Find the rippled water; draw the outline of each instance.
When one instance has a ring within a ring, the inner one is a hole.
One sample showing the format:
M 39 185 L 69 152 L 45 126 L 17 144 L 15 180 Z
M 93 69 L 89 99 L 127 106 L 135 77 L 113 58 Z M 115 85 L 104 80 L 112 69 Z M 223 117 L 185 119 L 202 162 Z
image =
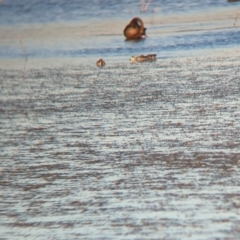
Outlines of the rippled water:
M 99 70 L 94 67 L 74 67 L 34 70 L 26 70 L 24 76 L 21 70 L 1 70 L 2 81 L 1 108 L 1 169 L 2 215 L 1 234 L 3 238 L 20 239 L 32 238 L 45 239 L 71 239 L 75 238 L 98 239 L 130 239 L 134 238 L 145 239 L 240 239 L 240 176 L 239 167 L 240 155 L 239 126 L 240 121 L 239 96 L 240 91 L 239 78 L 239 51 L 214 53 L 212 57 L 175 59 L 140 65 L 122 64 L 111 64 L 106 68 Z
M 80 1 L 38 1 L 3 1 L 0 6 L 0 88 L 0 128 L 1 138 L 0 187 L 1 202 L 0 239 L 240 239 L 240 143 L 239 139 L 240 121 L 239 97 L 240 93 L 240 68 L 239 27 L 233 27 L 234 17 L 239 3 L 228 4 L 224 1 L 188 2 L 152 1 L 147 13 L 139 13 L 139 2 L 128 1 L 118 2 L 88 1 L 78 8 Z M 125 42 L 121 30 L 136 12 L 141 15 L 147 26 L 148 39 L 141 42 Z M 158 57 L 156 62 L 142 64 L 129 64 L 129 56 L 143 53 L 156 53 Z M 106 59 L 106 67 L 99 69 L 94 64 L 99 57 Z M 152 12 L 160 4 L 160 11 Z M 23 47 L 26 52 L 27 62 L 24 58 Z M 102 21 L 93 20 L 100 15 Z
M 0 6 L 0 22 L 6 24 L 33 23 L 40 23 L 75 21 L 85 21 L 93 18 L 100 19 L 104 18 L 106 19 L 118 17 L 128 17 L 130 13 L 131 15 L 139 14 L 141 1 L 128 0 L 116 1 L 115 2 L 107 0 L 102 1 L 98 0 L 74 0 L 70 1 L 62 0 L 53 0 L 49 1 L 43 0 L 39 1 L 25 0 L 20 1 L 8 0 L 2 0 Z M 219 0 L 215 1 L 213 0 L 193 1 L 189 0 L 181 1 L 180 0 L 176 1 L 161 0 L 159 1 L 152 1 L 147 10 L 146 14 L 150 14 L 152 12 L 160 9 L 163 14 L 175 13 L 174 14 L 182 13 L 204 11 L 211 11 L 222 7 L 229 8 L 239 6 L 239 3 L 233 3 L 229 4 L 226 0 Z M 148 1 L 144 1 L 146 6 Z

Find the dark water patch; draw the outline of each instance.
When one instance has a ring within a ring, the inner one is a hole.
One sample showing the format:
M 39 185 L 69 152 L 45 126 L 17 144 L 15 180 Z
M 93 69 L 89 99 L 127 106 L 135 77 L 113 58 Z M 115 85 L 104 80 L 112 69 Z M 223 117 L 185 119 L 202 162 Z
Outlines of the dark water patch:
M 125 0 L 120 2 L 104 1 L 105 2 L 95 0 L 87 1 L 86 0 L 82 1 L 75 0 L 70 2 L 64 0 L 58 1 L 45 1 L 33 2 L 28 0 L 24 0 L 20 2 L 11 1 L 2 1 L 0 4 L 0 22 L 3 24 L 35 23 L 45 23 L 61 21 L 85 21 L 91 19 L 106 19 L 116 17 L 127 17 L 141 14 L 140 13 L 140 2 Z M 170 2 L 165 0 L 162 0 L 158 2 L 152 2 L 149 6 L 148 11 L 144 14 L 152 15 L 154 11 L 160 12 L 166 14 L 172 13 L 176 14 L 189 12 L 208 11 L 223 7 L 226 8 L 230 8 L 233 6 L 238 6 L 237 2 L 230 4 L 225 1 L 218 0 L 218 1 L 207 0 L 201 2 L 188 0 L 183 2 L 179 1 Z

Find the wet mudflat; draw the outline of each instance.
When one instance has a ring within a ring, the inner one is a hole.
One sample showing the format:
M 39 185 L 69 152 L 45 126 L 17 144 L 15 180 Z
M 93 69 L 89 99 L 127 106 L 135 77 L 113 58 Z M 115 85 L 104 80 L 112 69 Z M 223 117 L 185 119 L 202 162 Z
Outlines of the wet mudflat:
M 240 239 L 240 114 L 239 49 L 233 50 L 211 51 L 208 56 L 174 58 L 143 64 L 131 64 L 127 62 L 109 63 L 102 70 L 90 65 L 70 65 L 65 67 L 40 69 L 12 70 L 1 69 L 1 93 L 0 97 L 1 127 L 0 143 L 1 147 L 1 239 Z

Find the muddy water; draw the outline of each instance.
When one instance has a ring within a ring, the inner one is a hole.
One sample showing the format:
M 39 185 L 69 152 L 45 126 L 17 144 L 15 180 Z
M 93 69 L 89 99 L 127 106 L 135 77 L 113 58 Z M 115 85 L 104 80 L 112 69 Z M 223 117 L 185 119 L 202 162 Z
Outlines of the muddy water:
M 208 56 L 194 57 L 179 57 L 143 64 L 131 64 L 125 61 L 114 63 L 109 62 L 105 68 L 99 70 L 93 65 L 72 65 L 56 68 L 13 70 L 1 69 L 1 93 L 0 97 L 1 127 L 0 147 L 1 165 L 1 239 L 240 239 L 240 106 L 239 102 L 240 86 L 239 79 L 240 73 L 239 48 L 228 50 L 211 51 Z

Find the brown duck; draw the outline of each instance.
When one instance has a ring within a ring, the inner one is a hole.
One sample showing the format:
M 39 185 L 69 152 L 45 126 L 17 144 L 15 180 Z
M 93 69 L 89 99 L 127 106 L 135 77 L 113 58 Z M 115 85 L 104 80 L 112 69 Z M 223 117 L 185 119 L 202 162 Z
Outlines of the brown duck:
M 146 28 L 144 28 L 144 24 L 141 18 L 135 17 L 130 22 L 125 28 L 123 32 L 127 40 L 137 40 L 141 39 L 146 36 Z
M 103 59 L 99 59 L 96 63 L 96 64 L 98 67 L 102 67 L 105 66 L 105 61 Z

